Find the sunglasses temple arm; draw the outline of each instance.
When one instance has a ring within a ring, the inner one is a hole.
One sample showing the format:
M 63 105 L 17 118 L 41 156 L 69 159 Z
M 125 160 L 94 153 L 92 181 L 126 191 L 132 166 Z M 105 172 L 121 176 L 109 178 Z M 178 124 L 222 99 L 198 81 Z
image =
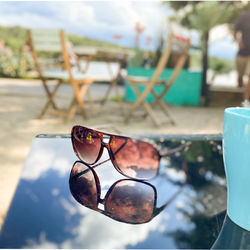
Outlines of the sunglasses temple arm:
M 173 194 L 171 198 L 164 204 L 160 207 L 155 209 L 154 216 L 158 215 L 158 214 L 164 210 L 176 197 L 181 193 L 182 189 L 183 188 L 185 184 L 181 186 L 177 192 Z
M 102 165 L 102 164 L 107 162 L 111 160 L 110 158 L 108 159 L 107 159 L 93 166 L 90 167 L 93 168 L 94 168 L 100 165 Z
M 121 148 L 118 148 L 116 152 L 115 151 L 114 155 L 118 153 L 127 143 L 127 137 L 126 140 L 120 147 Z
M 166 153 L 164 153 L 160 154 L 161 157 L 165 157 L 180 151 L 187 148 L 193 143 L 189 142 L 188 142 L 184 145 L 182 145 L 173 149 L 168 150 Z
M 76 179 L 82 175 L 85 174 L 91 170 L 87 169 L 85 170 L 84 170 L 78 173 L 71 177 L 69 178 Z

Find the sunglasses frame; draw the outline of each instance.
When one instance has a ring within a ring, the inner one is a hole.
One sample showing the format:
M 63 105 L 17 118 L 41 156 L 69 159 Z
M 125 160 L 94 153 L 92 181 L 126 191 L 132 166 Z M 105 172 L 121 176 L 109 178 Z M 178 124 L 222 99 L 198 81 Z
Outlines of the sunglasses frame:
M 117 171 L 125 177 L 137 180 L 148 180 L 156 177 L 159 173 L 160 159 L 164 156 L 162 155 L 161 155 L 158 149 L 152 144 L 139 139 L 135 139 L 130 137 L 122 136 L 99 131 L 82 126 L 78 125 L 77 125 L 72 128 L 71 133 L 71 139 L 73 147 L 73 149 L 78 158 L 85 164 L 90 167 L 99 161 L 103 153 L 104 148 L 106 148 L 109 154 L 110 159 L 113 165 Z M 158 164 L 155 175 L 149 178 L 136 178 L 126 175 L 128 174 L 123 173 L 121 169 L 119 167 L 115 159 L 114 153 L 113 153 L 110 144 L 111 146 L 112 140 L 117 137 L 125 140 L 124 144 L 117 150 L 119 151 L 125 146 L 128 139 L 130 139 L 143 142 L 148 144 L 154 148 L 157 153 L 158 159 Z M 83 128 L 92 131 L 97 134 L 100 138 L 101 142 L 101 146 L 96 160 L 92 163 L 87 163 L 81 159 L 81 158 L 78 153 L 74 142 L 75 138 L 74 132 L 77 127 Z M 104 135 L 109 136 L 109 141 L 110 142 L 106 143 L 102 140 Z M 92 168 L 94 167 L 96 166 L 92 166 Z
M 144 181 L 132 179 L 121 179 L 112 184 L 112 186 L 111 186 L 106 194 L 104 199 L 100 199 L 100 203 L 104 205 L 104 209 L 105 209 L 106 200 L 108 199 L 109 195 L 110 195 L 117 184 L 123 181 L 130 181 L 142 183 L 151 187 L 153 187 L 152 188 L 154 192 L 154 200 L 152 214 L 150 215 L 150 219 L 140 223 L 138 222 L 127 222 L 125 223 L 134 224 L 139 224 L 146 223 L 153 219 L 156 211 L 157 193 L 156 188 L 152 185 L 149 183 L 144 182 Z M 114 219 L 121 222 L 126 222 L 124 221 L 119 219 L 112 215 L 108 212 L 105 210 L 104 210 L 105 214 L 113 219 Z M 103 203 L 104 201 L 104 204 Z
M 73 192 L 71 188 L 71 184 L 70 183 L 72 179 L 76 179 L 82 175 L 84 174 L 82 172 L 77 174 L 73 176 L 72 173 L 74 166 L 78 163 L 83 164 L 88 167 L 88 168 L 92 173 L 94 177 L 96 187 L 97 195 L 97 201 L 96 206 L 92 206 L 84 205 L 85 206 L 92 209 L 97 210 L 98 203 L 100 202 L 100 198 L 101 192 L 100 194 L 101 189 L 100 182 L 98 177 L 95 171 L 87 164 L 81 161 L 75 161 L 72 167 L 70 174 L 69 183 L 70 191 L 72 195 L 77 201 L 83 205 L 80 200 L 77 199 L 73 194 Z
M 162 207 L 158 208 L 156 207 L 157 199 L 157 191 L 155 187 L 151 184 L 143 181 L 142 180 L 130 179 L 121 179 L 112 184 L 105 196 L 104 199 L 100 199 L 101 193 L 101 188 L 99 179 L 95 171 L 92 167 L 85 163 L 81 161 L 76 161 L 73 165 L 72 169 L 71 170 L 69 181 L 70 192 L 77 202 L 86 207 L 92 209 L 101 213 L 117 221 L 130 224 L 141 224 L 146 223 L 152 220 L 155 216 L 159 214 L 159 212 L 163 210 Z M 112 192 L 116 185 L 123 181 L 132 181 L 142 183 L 149 186 L 153 189 L 154 193 L 154 199 L 153 210 L 149 220 L 142 222 L 127 222 L 117 218 L 105 210 L 105 204 L 107 199 Z M 82 173 L 78 173 L 77 175 L 72 177 L 72 171 L 74 167 L 77 163 L 84 164 L 93 174 L 96 186 L 97 194 L 97 202 L 96 206 L 88 206 L 84 204 L 79 200 L 75 197 L 71 188 L 71 182 L 72 178 L 77 178 L 82 175 Z M 98 204 L 100 204 L 104 205 L 104 210 L 98 208 Z

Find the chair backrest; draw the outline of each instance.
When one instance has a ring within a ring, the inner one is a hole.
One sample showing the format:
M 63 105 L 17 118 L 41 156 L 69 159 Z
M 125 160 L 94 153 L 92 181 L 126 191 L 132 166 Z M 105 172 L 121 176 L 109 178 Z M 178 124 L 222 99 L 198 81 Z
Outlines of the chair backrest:
M 168 38 L 167 45 L 162 54 L 158 63 L 155 71 L 152 77 L 152 82 L 156 82 L 159 78 L 161 76 L 162 72 L 164 69 L 169 59 L 171 53 L 173 41 L 173 34 L 171 33 Z
M 161 57 L 158 63 L 155 71 L 153 76 L 152 77 L 152 81 L 158 81 L 160 77 L 170 57 L 171 52 L 179 55 L 179 57 L 174 68 L 174 72 L 177 68 L 179 72 L 180 68 L 181 65 L 183 68 L 182 62 L 183 64 L 183 58 L 187 59 L 186 58 L 190 44 L 190 43 L 189 39 L 184 38 L 180 36 L 171 33 L 168 38 L 167 46 L 163 52 Z
M 70 78 L 73 78 L 72 74 L 68 51 L 67 50 L 67 41 L 64 34 L 64 30 L 52 29 L 33 29 L 28 31 L 28 41 L 31 49 L 34 62 L 36 68 L 40 77 L 43 78 L 43 67 L 64 67 L 68 72 Z
M 174 53 L 178 55 L 178 58 L 173 71 L 170 78 L 167 83 L 167 88 L 161 93 L 160 98 L 162 98 L 166 93 L 173 83 L 174 83 L 183 67 L 187 58 L 189 49 L 190 47 L 190 40 L 186 38 L 180 37 L 182 36 L 173 35 L 173 40 L 172 51 L 174 51 Z
M 189 39 L 187 39 L 177 36 L 172 33 L 171 32 L 168 38 L 167 45 L 163 52 L 157 65 L 154 73 L 147 87 L 139 98 L 137 102 L 142 103 L 143 101 L 148 95 L 152 90 L 155 84 L 156 84 L 160 77 L 169 59 L 171 54 L 173 51 L 178 52 L 179 56 L 174 68 L 174 70 L 171 76 L 171 77 L 167 83 L 169 87 L 164 90 L 161 94 L 160 96 L 163 96 L 176 79 L 178 76 L 180 72 L 183 67 L 186 60 L 190 44 L 190 43 Z

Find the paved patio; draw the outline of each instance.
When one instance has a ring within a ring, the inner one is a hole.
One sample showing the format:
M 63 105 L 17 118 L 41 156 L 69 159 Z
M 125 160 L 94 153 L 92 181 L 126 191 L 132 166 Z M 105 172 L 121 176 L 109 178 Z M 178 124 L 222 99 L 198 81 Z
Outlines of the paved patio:
M 0 138 L 1 142 L 0 147 L 0 201 L 0 228 L 3 221 L 16 188 L 23 165 L 29 151 L 32 140 L 37 134 L 69 133 L 73 125 L 78 124 L 92 127 L 96 127 L 108 124 L 114 126 L 124 133 L 129 134 L 193 134 L 197 133 L 201 134 L 222 133 L 222 128 L 224 107 L 176 107 L 170 106 L 169 110 L 176 122 L 176 127 L 169 124 L 164 125 L 159 128 L 155 128 L 149 119 L 144 120 L 136 119 L 128 124 L 123 124 L 123 115 L 119 107 L 116 102 L 109 102 L 103 107 L 97 106 L 98 111 L 97 114 L 89 114 L 89 119 L 85 120 L 79 115 L 74 118 L 72 122 L 68 123 L 64 123 L 63 119 L 58 117 L 48 116 L 41 120 L 37 118 L 46 100 L 45 93 L 39 81 L 35 80 L 5 79 L 0 79 Z M 57 101 L 65 105 L 70 101 L 72 93 L 71 89 L 66 86 L 59 92 Z M 94 98 L 99 98 L 108 86 L 104 84 L 94 84 L 91 88 L 91 93 Z M 125 110 L 129 107 L 130 104 L 124 104 Z M 161 120 L 161 112 L 158 115 Z M 121 92 L 125 90 L 121 87 Z

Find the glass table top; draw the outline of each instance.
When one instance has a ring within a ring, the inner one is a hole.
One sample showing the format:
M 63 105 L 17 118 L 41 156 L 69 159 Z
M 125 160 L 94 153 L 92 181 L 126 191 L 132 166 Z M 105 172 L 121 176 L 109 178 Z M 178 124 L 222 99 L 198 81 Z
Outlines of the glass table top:
M 187 150 L 181 150 L 161 159 L 159 174 L 156 178 L 146 182 L 151 184 L 156 188 L 157 194 L 156 207 L 163 205 L 171 198 L 176 191 L 180 190 L 177 196 L 156 216 L 149 222 L 135 225 L 117 221 L 96 211 L 83 206 L 74 199 L 69 188 L 69 177 L 72 166 L 77 159 L 72 147 L 69 135 L 39 135 L 33 141 L 30 152 L 26 160 L 19 183 L 0 234 L 0 248 L 7 248 L 151 248 L 182 249 L 193 248 L 207 249 L 211 247 L 219 234 L 226 212 L 226 183 L 222 158 L 221 135 L 202 135 L 190 136 L 184 135 L 148 136 L 144 138 L 156 144 L 161 151 L 173 149 L 190 141 L 192 143 Z M 109 161 L 95 169 L 101 184 L 101 197 L 103 197 L 114 182 L 125 177 L 116 171 L 111 162 Z M 108 159 L 108 153 L 104 152 L 102 159 Z M 188 182 L 183 186 L 184 181 Z

